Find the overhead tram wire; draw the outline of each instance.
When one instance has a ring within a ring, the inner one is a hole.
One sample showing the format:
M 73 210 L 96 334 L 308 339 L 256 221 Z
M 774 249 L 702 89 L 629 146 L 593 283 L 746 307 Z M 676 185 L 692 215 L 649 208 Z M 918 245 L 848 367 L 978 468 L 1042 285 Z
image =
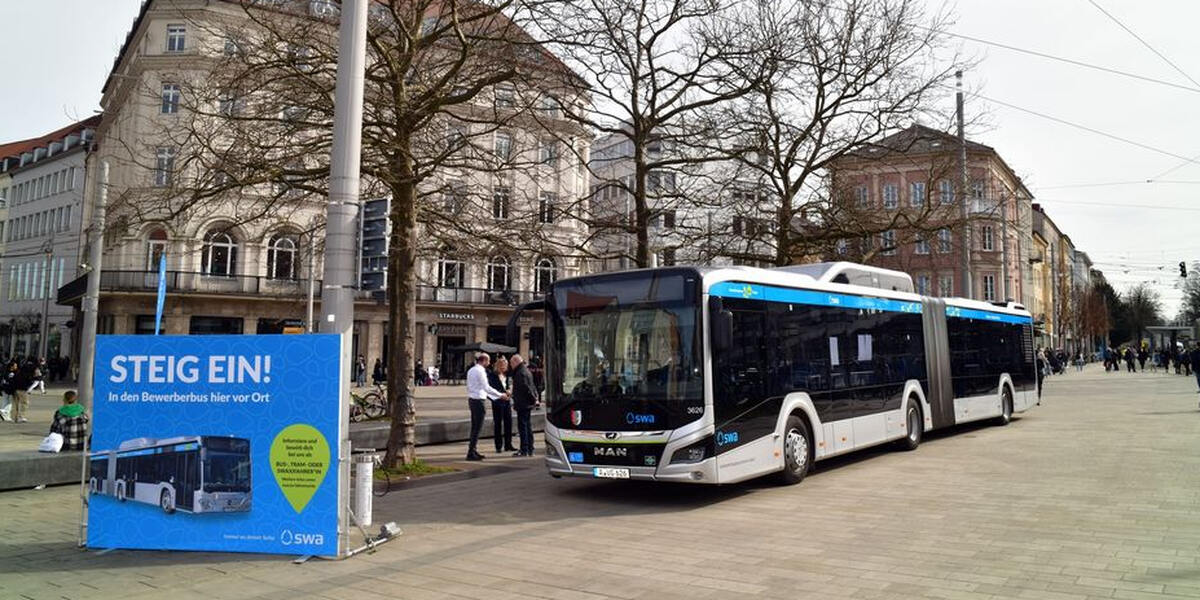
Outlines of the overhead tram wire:
M 1200 185 L 1200 180 L 1165 180 L 1147 179 L 1145 180 L 1137 180 L 1106 182 L 1069 184 L 1045 186 L 1034 186 L 1041 190 L 1076 188 L 1104 187 L 1134 185 L 1160 184 L 1179 185 Z M 1200 156 L 1192 160 L 1200 161 Z
M 952 37 L 1042 58 L 1075 66 L 1117 75 L 1142 81 L 1166 86 L 1194 93 L 1200 93 L 1200 83 L 1196 88 L 1126 71 L 1042 52 L 949 31 L 938 31 L 930 27 L 919 25 L 914 25 L 915 28 Z M 845 12 L 845 8 L 837 7 L 831 8 Z M 878 13 L 870 16 L 881 17 Z
M 1200 82 L 1198 82 L 1176 64 L 1156 49 L 1140 36 L 1104 8 L 1094 0 L 1088 0 L 1092 5 L 1116 24 L 1132 36 L 1144 46 L 1170 66 L 1194 85 L 1200 87 Z
M 1192 158 L 1173 152 L 1165 150 L 1084 125 L 1037 111 L 992 98 L 977 92 L 969 92 L 974 96 L 990 102 L 1065 125 L 1082 130 L 1146 150 L 1186 161 L 1189 163 L 1200 164 L 1200 157 Z

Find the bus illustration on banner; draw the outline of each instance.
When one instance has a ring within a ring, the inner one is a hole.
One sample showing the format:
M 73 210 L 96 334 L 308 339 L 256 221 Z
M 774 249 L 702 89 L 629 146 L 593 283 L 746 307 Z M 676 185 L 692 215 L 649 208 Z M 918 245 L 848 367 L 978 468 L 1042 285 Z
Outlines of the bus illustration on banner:
M 97 451 L 90 454 L 89 493 L 114 497 L 120 502 L 133 501 L 158 505 L 167 515 L 179 510 L 192 513 L 248 512 L 252 508 L 250 442 L 242 438 L 217 436 L 183 436 L 160 439 L 136 438 L 121 442 L 116 450 Z

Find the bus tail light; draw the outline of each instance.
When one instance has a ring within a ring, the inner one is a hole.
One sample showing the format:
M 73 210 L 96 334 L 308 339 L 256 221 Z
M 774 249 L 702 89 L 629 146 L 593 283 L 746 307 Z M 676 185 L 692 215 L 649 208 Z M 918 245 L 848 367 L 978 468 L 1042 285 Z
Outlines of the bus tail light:
M 683 448 L 677 450 L 673 453 L 670 464 L 683 464 L 698 463 L 709 457 L 714 456 L 713 445 L 713 438 L 710 436 Z

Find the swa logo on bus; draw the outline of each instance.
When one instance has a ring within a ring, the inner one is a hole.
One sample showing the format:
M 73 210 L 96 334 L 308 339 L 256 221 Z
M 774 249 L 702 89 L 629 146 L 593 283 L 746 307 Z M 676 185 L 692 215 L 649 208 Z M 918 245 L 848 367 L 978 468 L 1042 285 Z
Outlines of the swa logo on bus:
M 285 546 L 294 545 L 323 545 L 324 541 L 323 534 L 299 533 L 295 533 L 285 529 L 280 535 L 280 543 Z
M 722 446 L 732 444 L 736 444 L 739 440 L 739 436 L 738 432 L 726 432 L 718 431 L 715 435 L 715 442 L 717 446 Z

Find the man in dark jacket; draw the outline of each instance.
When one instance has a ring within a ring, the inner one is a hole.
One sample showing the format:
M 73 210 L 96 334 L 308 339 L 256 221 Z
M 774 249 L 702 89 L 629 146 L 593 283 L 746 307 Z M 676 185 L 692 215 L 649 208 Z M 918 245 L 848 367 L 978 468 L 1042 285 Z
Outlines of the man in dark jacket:
M 1200 388 L 1200 345 L 1197 345 L 1192 348 L 1190 355 L 1190 362 L 1193 373 L 1196 377 L 1198 388 Z
M 540 398 L 532 373 L 520 355 L 513 355 L 509 362 L 512 367 L 512 376 L 513 382 L 512 391 L 514 408 L 517 414 L 517 424 L 519 440 L 519 450 L 513 456 L 533 456 L 534 442 L 531 427 L 531 412 L 538 403 Z

